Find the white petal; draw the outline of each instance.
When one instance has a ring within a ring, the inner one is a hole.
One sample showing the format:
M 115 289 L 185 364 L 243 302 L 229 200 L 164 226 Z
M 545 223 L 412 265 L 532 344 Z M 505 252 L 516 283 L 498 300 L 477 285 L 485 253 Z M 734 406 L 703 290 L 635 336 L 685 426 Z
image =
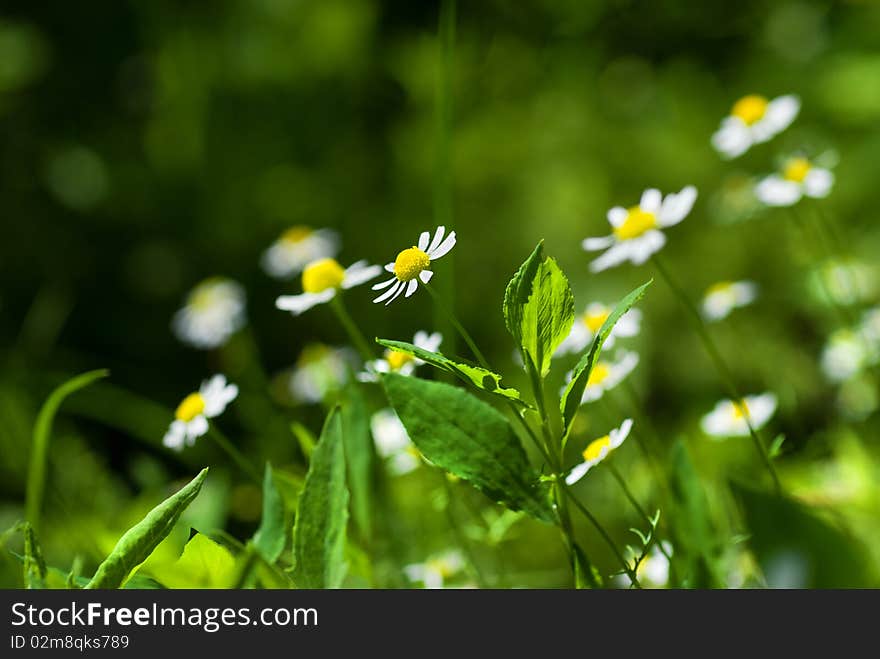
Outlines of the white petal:
M 290 311 L 294 315 L 299 315 L 311 308 L 319 304 L 325 303 L 332 299 L 336 294 L 336 290 L 331 288 L 319 293 L 304 293 L 297 295 L 285 296 L 281 296 L 276 299 L 276 307 L 282 310 Z
M 607 219 L 613 228 L 617 228 L 623 224 L 627 220 L 628 212 L 624 208 L 617 206 L 610 209 L 607 214 Z
M 408 282 L 406 289 L 405 297 L 409 297 L 414 294 L 414 293 L 418 287 L 418 279 L 413 279 Z
M 396 277 L 393 277 L 385 281 L 375 284 L 370 288 L 373 290 L 380 290 L 386 288 L 392 284 L 396 281 L 398 281 Z
M 205 434 L 208 430 L 208 422 L 205 416 L 199 415 L 194 418 L 186 424 L 186 435 L 191 444 L 192 440 Z
M 643 192 L 639 205 L 640 209 L 645 212 L 657 214 L 660 211 L 662 196 L 659 190 L 655 189 L 648 189 Z
M 422 282 L 426 284 L 430 281 L 434 274 L 432 270 L 422 270 L 419 274 L 419 278 Z
M 800 107 L 800 99 L 794 95 L 785 95 L 772 100 L 768 105 L 764 116 L 751 127 L 756 142 L 765 142 L 788 127 L 798 115 Z
M 786 180 L 777 175 L 772 175 L 765 178 L 758 183 L 755 188 L 755 195 L 761 202 L 769 206 L 789 206 L 797 202 L 802 197 L 802 186 L 795 182 Z
M 395 271 L 395 262 L 390 262 L 384 266 L 384 268 L 387 272 L 394 273 Z
M 651 230 L 638 238 L 628 241 L 630 243 L 629 260 L 636 265 L 640 265 L 646 262 L 652 255 L 660 250 L 665 245 L 666 237 L 661 231 Z
M 712 137 L 712 145 L 722 156 L 728 159 L 736 157 L 746 152 L 753 143 L 753 139 L 752 134 L 747 125 L 739 119 L 735 117 L 728 117 L 723 120 L 720 128 Z
M 183 449 L 186 435 L 186 423 L 175 419 L 171 424 L 163 439 L 163 445 L 167 447 L 178 451 Z
M 771 393 L 767 393 L 756 396 L 749 396 L 745 398 L 748 409 L 750 421 L 755 429 L 759 429 L 765 425 L 772 417 L 776 410 L 777 406 L 777 399 L 775 395 Z
M 834 182 L 834 176 L 832 172 L 823 168 L 811 168 L 807 174 L 803 182 L 804 193 L 808 196 L 814 198 L 824 198 L 829 194 Z
M 592 333 L 583 323 L 576 320 L 569 334 L 558 347 L 555 356 L 561 356 L 570 353 L 581 353 L 589 344 L 592 338 Z
M 449 233 L 449 234 L 441 244 L 434 250 L 428 252 L 428 255 L 431 260 L 435 260 L 440 258 L 449 252 L 456 244 L 456 234 L 454 231 Z
M 659 224 L 664 227 L 675 225 L 683 220 L 690 212 L 697 197 L 697 189 L 693 186 L 687 186 L 678 193 L 667 195 L 662 204 L 658 217 Z
M 566 475 L 565 481 L 567 485 L 572 485 L 579 481 L 590 469 L 594 465 L 585 462 L 575 466 L 567 476 Z
M 374 303 L 380 303 L 393 296 L 404 286 L 404 282 L 400 281 L 395 278 L 395 285 L 390 288 L 381 295 L 373 300 Z
M 633 426 L 633 419 L 627 418 L 622 422 L 621 426 L 610 433 L 610 448 L 618 448 L 629 435 Z
M 435 251 L 439 246 L 442 241 L 445 234 L 445 226 L 440 225 L 437 229 L 429 247 L 423 249 L 423 251 L 427 251 L 429 254 Z
M 367 282 L 376 277 L 382 272 L 382 268 L 377 265 L 368 265 L 366 261 L 359 261 L 345 270 L 345 277 L 342 283 L 342 288 L 349 289 Z
M 418 245 L 418 249 L 425 251 L 427 250 L 430 240 L 430 233 L 426 231 L 421 233 L 419 238 Z
M 587 238 L 582 241 L 582 248 L 586 251 L 594 251 L 606 249 L 612 245 L 615 242 L 614 235 L 602 237 L 595 237 Z
M 589 267 L 592 272 L 597 273 L 609 268 L 619 265 L 630 258 L 630 247 L 627 242 L 614 244 L 605 252 L 591 263 Z

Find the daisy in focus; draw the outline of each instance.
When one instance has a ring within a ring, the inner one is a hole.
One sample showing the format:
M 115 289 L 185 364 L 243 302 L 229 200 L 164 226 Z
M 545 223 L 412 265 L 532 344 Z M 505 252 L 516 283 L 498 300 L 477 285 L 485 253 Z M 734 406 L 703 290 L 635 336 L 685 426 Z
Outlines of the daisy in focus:
M 592 441 L 582 453 L 584 461 L 574 467 L 565 478 L 566 485 L 572 485 L 578 482 L 593 467 L 598 464 L 608 456 L 610 452 L 619 447 L 629 435 L 633 425 L 632 419 L 627 419 L 617 428 L 612 430 L 609 434 Z
M 436 589 L 443 588 L 446 581 L 460 573 L 464 567 L 464 559 L 460 551 L 450 550 L 430 558 L 423 563 L 411 564 L 404 567 L 404 571 L 408 579 L 413 582 L 421 582 L 426 589 Z
M 602 326 L 610 315 L 613 309 L 603 303 L 595 302 L 590 304 L 582 315 L 576 318 L 569 335 L 560 345 L 556 352 L 557 356 L 572 353 L 581 353 L 591 344 Z M 608 348 L 613 347 L 615 337 L 628 338 L 638 336 L 642 316 L 640 310 L 632 308 L 623 315 L 613 327 L 604 344 Z
M 701 419 L 701 428 L 708 435 L 719 438 L 741 436 L 746 436 L 750 435 L 748 423 L 751 423 L 753 429 L 758 430 L 764 426 L 773 416 L 777 407 L 777 397 L 770 392 L 758 395 L 744 397 L 741 401 L 723 400 L 717 403 L 714 409 Z
M 379 275 L 381 271 L 381 266 L 370 265 L 363 259 L 344 269 L 335 259 L 327 257 L 310 263 L 304 269 L 302 275 L 303 294 L 282 296 L 276 298 L 276 307 L 282 310 L 289 311 L 296 316 L 319 304 L 326 303 L 333 299 L 340 290 L 352 288 L 365 283 Z
M 595 401 L 601 398 L 605 392 L 615 387 L 629 375 L 639 363 L 638 353 L 624 350 L 617 352 L 615 360 L 611 361 L 601 358 L 595 364 L 590 374 L 582 399 L 582 404 Z M 572 371 L 565 376 L 567 381 L 571 381 Z
M 314 230 L 306 226 L 294 226 L 283 233 L 262 255 L 261 264 L 266 273 L 275 278 L 284 279 L 298 275 L 310 263 L 324 258 L 335 257 L 339 249 L 339 239 L 337 233 L 328 229 L 322 229 Z
M 176 312 L 172 320 L 172 330 L 179 340 L 200 349 L 210 349 L 219 347 L 226 343 L 231 336 L 246 324 L 245 310 L 246 298 L 243 287 L 233 280 L 217 277 L 204 280 L 192 289 L 187 296 L 185 306 Z
M 787 160 L 781 172 L 766 177 L 759 181 L 755 188 L 755 195 L 764 205 L 780 207 L 792 206 L 805 196 L 813 198 L 823 198 L 829 195 L 834 182 L 834 174 L 828 169 L 816 166 L 804 157 L 797 157 Z
M 697 189 L 693 186 L 687 186 L 676 194 L 669 194 L 664 198 L 658 189 L 648 189 L 643 193 L 638 205 L 630 208 L 614 207 L 608 211 L 607 218 L 612 228 L 612 234 L 605 237 L 586 238 L 581 244 L 585 251 L 607 250 L 590 264 L 590 271 L 599 272 L 628 261 L 636 265 L 642 264 L 663 247 L 667 239 L 661 230 L 679 223 L 688 215 L 697 197 Z
M 348 380 L 350 370 L 357 362 L 356 354 L 347 348 L 337 348 L 318 343 L 307 345 L 301 352 L 288 382 L 289 391 L 296 402 L 309 403 L 320 403 L 331 393 L 339 390 Z
M 709 321 L 718 321 L 724 319 L 735 309 L 749 305 L 757 298 L 758 286 L 752 281 L 723 281 L 714 284 L 706 290 L 701 304 L 703 316 Z
M 669 583 L 670 561 L 660 548 L 655 544 L 636 569 L 636 577 L 642 587 L 663 588 Z M 620 574 L 615 577 L 615 582 L 619 587 L 628 588 L 632 586 L 632 582 L 628 574 Z M 672 556 L 672 545 L 667 541 L 662 541 L 663 549 L 668 555 Z
M 390 349 L 386 349 L 382 358 L 368 362 L 365 366 L 365 371 L 357 375 L 359 380 L 365 382 L 373 382 L 378 381 L 380 374 L 395 373 L 408 376 L 413 374 L 417 367 L 426 362 L 404 352 Z M 417 347 L 430 352 L 437 352 L 442 342 L 442 336 L 439 332 L 429 333 L 419 330 L 415 335 L 412 343 Z
M 208 419 L 216 417 L 223 413 L 230 402 L 239 394 L 237 385 L 227 383 L 225 376 L 218 374 L 202 383 L 198 392 L 192 393 L 185 397 L 175 411 L 175 418 L 163 439 L 164 446 L 176 450 L 181 450 L 186 446 L 192 446 L 197 438 L 205 434 L 209 428 Z
M 372 290 L 383 290 L 385 291 L 372 301 L 376 303 L 385 302 L 386 306 L 403 293 L 406 298 L 414 294 L 420 282 L 427 284 L 432 277 L 431 263 L 447 254 L 456 245 L 456 235 L 454 231 L 445 236 L 445 226 L 438 226 L 432 240 L 429 232 L 421 232 L 417 245 L 401 251 L 397 256 L 395 261 L 387 264 L 384 269 L 395 276 L 387 280 L 373 285 Z
M 754 144 L 766 142 L 790 126 L 799 113 L 800 101 L 796 95 L 784 95 L 771 100 L 759 95 L 748 95 L 735 102 L 730 114 L 722 120 L 720 127 L 711 138 L 712 145 L 724 158 L 731 159 L 743 154 Z
M 403 475 L 409 473 L 417 468 L 421 461 L 420 455 L 412 443 L 406 430 L 395 411 L 391 407 L 377 411 L 371 418 L 370 426 L 377 452 L 385 460 L 392 475 Z

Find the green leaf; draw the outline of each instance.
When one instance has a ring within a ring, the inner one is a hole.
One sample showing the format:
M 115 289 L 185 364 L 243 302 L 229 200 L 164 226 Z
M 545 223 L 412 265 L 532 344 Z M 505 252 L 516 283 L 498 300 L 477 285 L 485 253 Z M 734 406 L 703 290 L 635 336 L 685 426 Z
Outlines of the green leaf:
M 340 587 L 347 571 L 345 559 L 345 544 L 349 494 L 346 482 L 346 468 L 341 414 L 338 408 L 334 408 L 328 417 L 312 456 L 303 491 L 301 495 L 293 533 L 294 539 L 294 580 L 298 588 L 322 589 Z
M 592 371 L 599 358 L 602 347 L 617 322 L 644 294 L 654 280 L 650 280 L 631 292 L 619 302 L 599 330 L 588 352 L 583 355 L 573 371 L 571 379 L 565 389 L 560 404 L 560 409 L 563 419 L 563 436 L 567 436 L 568 432 L 581 404 L 582 397 Z
M 24 557 L 23 570 L 25 589 L 42 589 L 46 587 L 47 567 L 33 526 L 29 523 L 25 522 L 22 529 L 24 536 Z
M 544 255 L 542 241 L 538 245 L 507 286 L 503 307 L 506 325 L 512 336 L 517 340 L 524 355 L 529 357 L 542 377 L 549 372 L 552 355 L 569 334 L 574 320 L 574 300 L 568 281 L 554 260 Z M 525 363 L 529 364 L 529 359 L 524 359 Z
M 44 490 L 49 444 L 53 420 L 62 402 L 71 394 L 87 386 L 96 380 L 108 376 L 109 370 L 94 370 L 82 374 L 67 381 L 55 389 L 46 400 L 39 412 L 34 427 L 26 491 L 25 516 L 34 529 L 38 528 Z
M 291 430 L 295 437 L 306 461 L 310 461 L 316 442 L 314 435 L 305 426 L 298 422 L 294 422 L 291 426 Z
M 370 423 L 366 406 L 357 383 L 351 381 L 345 389 L 341 409 L 345 456 L 351 500 L 352 515 L 361 538 L 369 542 L 372 536 L 374 446 L 370 430 Z
M 207 466 L 189 483 L 150 511 L 143 520 L 131 528 L 122 536 L 106 559 L 100 564 L 95 574 L 86 587 L 90 589 L 108 589 L 121 587 L 134 569 L 146 560 L 153 551 L 172 530 L 181 514 L 197 496 L 208 473 Z
M 874 588 L 879 585 L 864 547 L 846 532 L 817 515 L 804 504 L 790 499 L 754 490 L 734 483 L 732 488 L 744 511 L 746 524 L 751 532 L 748 542 L 770 586 L 786 588 Z
M 398 414 L 414 444 L 432 463 L 470 482 L 492 499 L 514 510 L 522 510 L 543 521 L 551 522 L 555 519 L 548 501 L 546 485 L 538 483 L 520 443 L 507 420 L 493 408 L 462 389 L 445 384 L 390 373 L 382 379 L 391 404 Z
M 671 453 L 671 489 L 673 514 L 668 517 L 672 522 L 670 529 L 674 541 L 673 568 L 682 586 L 693 588 L 723 587 L 723 580 L 720 575 L 718 565 L 722 549 L 717 539 L 717 532 L 711 518 L 707 498 L 704 490 L 685 444 L 679 440 L 673 445 Z
M 187 542 L 181 555 L 176 562 L 162 567 L 160 576 L 164 585 L 170 588 L 186 589 L 201 588 L 230 588 L 238 575 L 238 569 L 235 558 L 229 550 L 201 533 L 197 533 Z
M 502 376 L 480 367 L 453 361 L 441 354 L 425 350 L 409 343 L 382 339 L 377 339 L 377 343 L 387 348 L 411 355 L 427 363 L 440 369 L 454 374 L 465 382 L 481 390 L 531 409 L 532 406 L 522 399 L 520 392 L 516 389 L 503 387 L 501 383 Z
M 283 551 L 286 541 L 285 510 L 283 498 L 273 479 L 273 471 L 271 465 L 267 462 L 264 473 L 263 488 L 262 516 L 260 525 L 254 536 L 253 541 L 258 552 L 270 563 L 274 563 Z

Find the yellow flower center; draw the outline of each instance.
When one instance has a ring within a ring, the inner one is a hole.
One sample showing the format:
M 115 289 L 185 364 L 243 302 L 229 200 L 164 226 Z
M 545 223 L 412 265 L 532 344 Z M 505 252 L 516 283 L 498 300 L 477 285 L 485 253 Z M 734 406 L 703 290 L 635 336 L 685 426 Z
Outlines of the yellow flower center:
M 394 273 L 398 280 L 403 281 L 410 281 L 414 279 L 419 275 L 421 271 L 426 270 L 430 265 L 430 259 L 427 253 L 415 246 L 400 252 L 395 260 L 394 269 Z
M 740 401 L 740 402 L 732 404 L 733 410 L 732 410 L 734 419 L 738 420 L 746 417 L 750 412 L 747 404 L 745 400 Z
M 587 328 L 594 334 L 600 329 L 610 315 L 610 310 L 604 307 L 600 310 L 591 312 L 589 311 L 582 316 L 582 321 Z
M 426 568 L 445 579 L 453 576 L 456 571 L 453 565 L 447 559 L 431 559 L 426 562 Z
M 708 296 L 718 294 L 726 294 L 730 292 L 732 287 L 732 282 L 727 281 L 723 281 L 714 284 L 707 289 L 706 294 Z
M 767 99 L 759 95 L 747 95 L 736 102 L 733 107 L 731 114 L 740 119 L 747 125 L 751 125 L 763 118 L 766 112 L 768 105 Z
M 598 459 L 602 452 L 606 447 L 610 447 L 611 440 L 609 435 L 606 435 L 591 442 L 583 452 L 584 459 L 588 461 Z
M 339 288 L 343 282 L 345 277 L 345 272 L 341 265 L 334 259 L 330 258 L 324 258 L 310 264 L 303 270 L 302 280 L 303 290 L 308 293 L 318 293 L 331 288 Z
M 414 358 L 408 354 L 400 351 L 390 350 L 386 350 L 385 354 L 385 358 L 389 365 L 392 371 L 398 371 L 406 364 L 413 361 Z
M 294 244 L 301 242 L 307 238 L 312 234 L 312 230 L 310 228 L 303 226 L 294 226 L 284 232 L 281 237 L 282 242 Z
M 600 384 L 606 380 L 610 374 L 611 370 L 609 365 L 605 362 L 599 361 L 594 367 L 589 376 L 587 386 L 595 386 Z
M 798 157 L 790 160 L 786 165 L 783 172 L 783 177 L 787 180 L 799 183 L 803 182 L 811 168 L 810 162 L 805 158 Z
M 614 235 L 621 241 L 636 238 L 657 226 L 657 219 L 654 213 L 646 212 L 642 210 L 639 206 L 634 206 L 628 210 L 627 217 L 624 222 L 613 230 Z
M 186 396 L 177 408 L 175 412 L 175 419 L 188 423 L 201 414 L 205 408 L 205 403 L 204 399 L 200 393 L 192 393 Z

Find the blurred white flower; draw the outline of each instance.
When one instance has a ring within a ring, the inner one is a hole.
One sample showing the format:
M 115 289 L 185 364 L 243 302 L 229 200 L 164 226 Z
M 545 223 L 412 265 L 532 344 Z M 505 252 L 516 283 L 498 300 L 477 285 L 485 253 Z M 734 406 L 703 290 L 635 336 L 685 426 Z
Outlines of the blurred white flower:
M 770 206 L 791 206 L 798 202 L 803 196 L 814 198 L 823 198 L 829 195 L 834 182 L 834 174 L 828 169 L 815 166 L 807 159 L 803 157 L 796 157 L 788 160 L 781 173 L 768 176 L 759 181 L 755 188 L 755 195 L 764 204 Z
M 655 544 L 636 569 L 636 576 L 642 588 L 663 588 L 667 586 L 669 580 L 670 566 L 670 561 L 657 545 Z M 633 584 L 628 574 L 620 574 L 615 577 L 615 582 L 619 587 L 628 588 Z M 667 541 L 662 541 L 663 550 L 671 557 L 674 547 Z
M 727 317 L 734 309 L 746 306 L 753 302 L 757 297 L 758 287 L 754 282 L 744 280 L 735 282 L 725 281 L 716 283 L 708 288 L 702 301 L 702 311 L 705 318 L 710 321 L 718 321 Z
M 412 471 L 418 467 L 421 461 L 419 453 L 412 443 L 406 430 L 395 411 L 389 407 L 375 412 L 371 418 L 371 429 L 377 452 L 387 463 L 390 472 L 394 475 L 403 475 Z
M 730 114 L 722 120 L 720 128 L 712 136 L 712 146 L 725 158 L 734 158 L 744 153 L 754 144 L 766 142 L 789 126 L 797 116 L 800 109 L 800 99 L 794 95 L 784 95 L 769 101 L 765 97 L 758 95 L 748 95 L 735 102 Z
M 423 563 L 411 564 L 404 567 L 404 571 L 409 580 L 413 582 L 420 582 L 428 589 L 436 589 L 443 588 L 446 581 L 458 574 L 464 567 L 464 558 L 459 550 L 450 550 L 430 558 Z
M 447 254 L 456 245 L 456 235 L 453 230 L 444 239 L 445 227 L 440 225 L 436 230 L 432 241 L 429 231 L 422 232 L 417 245 L 399 252 L 394 262 L 386 264 L 385 270 L 395 275 L 389 279 L 373 285 L 372 290 L 388 289 L 373 300 L 376 303 L 385 302 L 386 306 L 403 293 L 407 298 L 414 294 L 420 281 L 424 284 L 428 283 L 432 277 L 431 263 Z
M 565 478 L 566 484 L 572 485 L 579 481 L 589 470 L 607 457 L 609 453 L 620 446 L 628 436 L 633 425 L 632 419 L 626 419 L 619 427 L 612 430 L 606 435 L 592 441 L 582 453 L 584 461 L 575 466 Z
M 600 399 L 605 392 L 613 388 L 635 369 L 639 361 L 638 353 L 625 350 L 618 350 L 613 361 L 609 361 L 600 357 L 591 371 L 581 402 L 586 403 Z M 571 380 L 574 372 L 569 372 L 566 377 L 567 382 Z
M 230 402 L 239 394 L 237 385 L 227 383 L 225 376 L 219 374 L 203 382 L 198 392 L 192 393 L 185 397 L 175 411 L 175 418 L 163 439 L 163 443 L 166 447 L 180 451 L 186 446 L 192 446 L 197 438 L 205 434 L 208 430 L 208 419 L 213 418 L 223 413 Z
M 306 265 L 324 258 L 336 257 L 339 247 L 338 233 L 328 229 L 321 229 L 315 230 L 305 226 L 294 226 L 283 233 L 262 255 L 261 264 L 266 273 L 275 278 L 284 279 L 298 275 Z
M 833 332 L 823 349 L 820 360 L 822 371 L 830 381 L 839 383 L 850 379 L 859 373 L 872 363 L 876 357 L 876 350 L 871 350 L 871 342 L 868 332 L 845 328 Z
M 744 436 L 750 435 L 747 420 L 751 423 L 753 429 L 757 430 L 763 427 L 773 416 L 777 407 L 777 397 L 771 393 L 765 393 L 760 395 L 748 396 L 737 402 L 728 399 L 718 402 L 713 410 L 701 418 L 701 428 L 708 435 L 721 438 L 725 437 Z
M 668 194 L 664 199 L 659 190 L 649 189 L 644 192 L 638 205 L 630 208 L 614 207 L 608 211 L 607 218 L 612 228 L 612 235 L 601 237 L 587 238 L 581 243 L 585 251 L 607 250 L 600 256 L 590 263 L 591 272 L 599 272 L 628 261 L 636 265 L 642 264 L 663 247 L 667 239 L 661 230 L 679 223 L 688 215 L 697 197 L 697 189 L 688 185 L 677 194 Z
M 179 340 L 200 349 L 209 349 L 218 347 L 226 343 L 231 336 L 246 324 L 245 310 L 246 302 L 244 288 L 236 282 L 225 278 L 216 277 L 204 280 L 191 290 L 187 297 L 185 306 L 176 312 L 172 320 L 172 330 Z
M 600 302 L 594 302 L 589 305 L 583 314 L 576 318 L 568 337 L 562 342 L 557 350 L 556 355 L 560 356 L 570 353 L 582 353 L 593 341 L 596 335 L 614 309 Z M 638 336 L 642 315 L 640 310 L 632 308 L 623 315 L 614 326 L 603 344 L 603 348 L 612 348 L 617 337 L 626 338 Z
M 321 403 L 329 393 L 339 390 L 348 380 L 350 370 L 356 361 L 354 353 L 349 348 L 335 348 L 320 343 L 307 345 L 300 354 L 289 380 L 290 393 L 297 402 L 312 403 Z
M 378 381 L 381 374 L 394 373 L 408 376 L 413 374 L 417 367 L 425 363 L 424 361 L 399 350 L 386 349 L 382 358 L 365 363 L 365 370 L 358 374 L 358 380 L 365 382 L 373 382 Z M 430 352 L 437 352 L 442 342 L 442 336 L 438 331 L 431 334 L 421 330 L 415 333 L 412 344 L 417 347 Z
M 303 294 L 281 296 L 276 299 L 276 307 L 290 312 L 296 316 L 319 304 L 328 302 L 334 298 L 339 290 L 352 288 L 365 283 L 374 278 L 381 272 L 381 266 L 369 265 L 363 260 L 357 262 L 345 269 L 333 258 L 323 258 L 308 264 L 303 270 L 302 279 Z
M 875 299 L 880 293 L 880 268 L 876 265 L 850 258 L 829 260 L 813 272 L 810 281 L 812 293 L 815 297 L 824 300 L 829 294 L 837 302 L 843 304 L 854 304 Z

